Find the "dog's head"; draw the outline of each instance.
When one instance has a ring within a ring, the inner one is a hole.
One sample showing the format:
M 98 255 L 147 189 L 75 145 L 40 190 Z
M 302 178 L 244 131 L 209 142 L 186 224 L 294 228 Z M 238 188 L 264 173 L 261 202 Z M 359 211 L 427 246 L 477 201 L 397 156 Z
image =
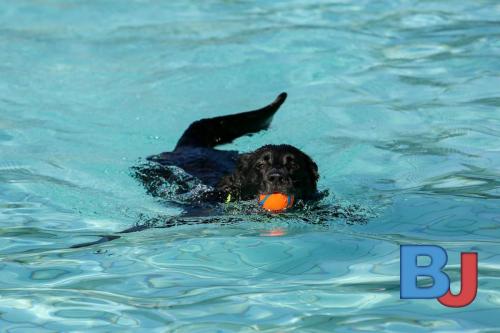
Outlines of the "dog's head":
M 317 192 L 317 181 L 319 177 L 317 166 L 310 157 L 298 149 L 290 145 L 266 145 L 253 152 L 240 155 L 235 172 L 221 181 L 220 188 L 237 192 L 242 199 L 251 199 L 261 194 L 277 192 L 294 195 L 296 199 L 308 199 L 313 197 Z

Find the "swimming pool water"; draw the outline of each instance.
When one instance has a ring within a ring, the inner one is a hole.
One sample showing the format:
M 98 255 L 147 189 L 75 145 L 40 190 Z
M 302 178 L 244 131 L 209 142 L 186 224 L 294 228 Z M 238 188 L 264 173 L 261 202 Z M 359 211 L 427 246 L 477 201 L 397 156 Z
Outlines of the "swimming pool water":
M 500 92 L 500 4 L 496 1 L 266 1 L 90 1 L 20 0 L 0 3 L 0 331 L 13 332 L 98 331 L 254 332 L 496 332 L 500 299 Z M 139 232 L 93 248 L 69 249 L 72 245 L 133 226 L 142 216 L 181 214 L 179 208 L 151 198 L 129 173 L 140 157 L 172 149 L 184 128 L 195 119 L 258 108 L 268 103 L 282 90 L 290 95 L 268 131 L 237 140 L 223 149 L 252 150 L 266 143 L 292 143 L 310 154 L 320 166 L 320 189 L 329 189 L 333 198 L 369 207 L 378 213 L 366 224 L 351 224 L 332 219 L 325 227 L 291 220 L 256 222 L 244 217 L 234 225 L 195 225 Z M 447 309 L 434 300 L 399 300 L 399 244 L 436 244 L 448 249 L 452 290 L 459 290 L 459 251 L 479 252 L 479 289 L 476 301 L 464 309 Z M 272 229 L 280 228 L 285 235 L 269 238 Z

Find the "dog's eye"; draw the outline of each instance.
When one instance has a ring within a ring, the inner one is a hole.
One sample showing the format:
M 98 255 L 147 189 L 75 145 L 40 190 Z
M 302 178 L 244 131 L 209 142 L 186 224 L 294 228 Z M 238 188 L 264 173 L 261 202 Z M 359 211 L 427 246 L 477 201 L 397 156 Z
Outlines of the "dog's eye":
M 286 166 L 289 170 L 295 170 L 299 169 L 299 165 L 296 163 L 292 161 L 291 161 L 287 163 Z
M 257 162 L 255 166 L 255 168 L 259 170 L 264 168 L 266 164 L 265 162 L 261 161 L 259 162 Z

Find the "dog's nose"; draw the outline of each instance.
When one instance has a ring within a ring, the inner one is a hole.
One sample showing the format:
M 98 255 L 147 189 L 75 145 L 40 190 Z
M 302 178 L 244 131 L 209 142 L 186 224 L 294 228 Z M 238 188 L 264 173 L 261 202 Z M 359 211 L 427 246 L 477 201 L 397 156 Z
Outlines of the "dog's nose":
M 275 172 L 274 172 L 267 175 L 267 180 L 272 183 L 275 184 L 280 184 L 284 182 L 284 177 L 281 173 Z

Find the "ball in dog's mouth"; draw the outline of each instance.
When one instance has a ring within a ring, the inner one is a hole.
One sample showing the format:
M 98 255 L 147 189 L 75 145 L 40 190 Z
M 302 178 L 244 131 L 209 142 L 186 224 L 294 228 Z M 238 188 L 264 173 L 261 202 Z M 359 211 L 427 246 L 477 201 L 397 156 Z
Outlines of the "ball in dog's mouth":
M 282 212 L 292 207 L 294 202 L 294 196 L 282 193 L 272 193 L 268 194 L 259 194 L 259 206 L 266 210 L 271 212 L 276 213 Z

